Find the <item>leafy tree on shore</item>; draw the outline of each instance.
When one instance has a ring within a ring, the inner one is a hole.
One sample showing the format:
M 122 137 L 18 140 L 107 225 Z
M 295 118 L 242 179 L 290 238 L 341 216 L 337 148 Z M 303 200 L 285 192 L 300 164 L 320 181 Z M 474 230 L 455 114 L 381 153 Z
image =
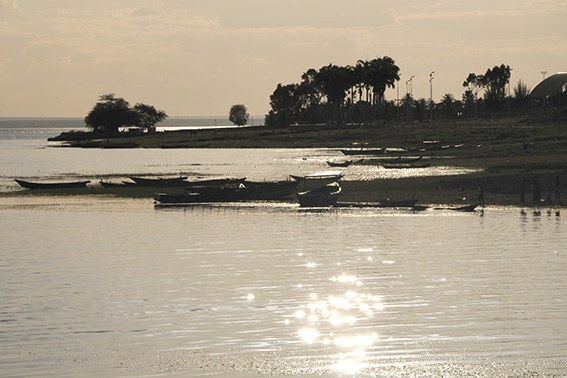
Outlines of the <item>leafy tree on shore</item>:
M 231 107 L 229 114 L 229 120 L 238 126 L 242 126 L 246 125 L 249 119 L 249 114 L 245 105 L 241 104 L 236 104 Z
M 136 124 L 140 127 L 144 129 L 151 130 L 155 130 L 155 125 L 168 117 L 164 111 L 157 110 L 154 106 L 149 105 L 140 103 L 138 103 L 134 106 L 133 110 L 137 118 Z
M 110 135 L 119 133 L 121 127 L 133 126 L 148 129 L 152 128 L 157 123 L 168 117 L 165 112 L 156 110 L 153 106 L 139 103 L 132 108 L 124 98 L 117 97 L 113 94 L 101 95 L 98 102 L 84 119 L 86 125 L 96 132 Z

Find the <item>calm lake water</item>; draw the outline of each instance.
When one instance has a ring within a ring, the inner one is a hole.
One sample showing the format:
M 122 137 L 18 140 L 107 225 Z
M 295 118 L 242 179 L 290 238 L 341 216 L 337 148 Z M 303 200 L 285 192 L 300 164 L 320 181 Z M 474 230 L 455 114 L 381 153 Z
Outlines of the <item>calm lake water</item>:
M 344 377 L 567 377 L 567 212 L 543 211 L 541 215 L 515 208 L 487 208 L 483 213 L 466 214 L 446 211 L 413 212 L 401 210 L 301 210 L 294 204 L 257 203 L 252 205 L 204 206 L 160 210 L 154 208 L 151 200 L 86 197 L 0 197 L 0 377 L 129 377 L 174 376 L 186 377 L 313 376 Z M 286 150 L 174 151 L 171 156 L 160 150 L 86 150 L 43 148 L 39 138 L 1 139 L 1 176 L 8 191 L 12 174 L 31 176 L 135 172 L 174 172 L 198 156 L 202 160 L 190 169 L 206 174 L 225 174 L 256 160 L 255 172 L 270 178 L 292 168 L 305 171 L 322 168 L 321 161 L 336 152 L 321 150 Z M 112 166 L 108 152 L 121 161 Z

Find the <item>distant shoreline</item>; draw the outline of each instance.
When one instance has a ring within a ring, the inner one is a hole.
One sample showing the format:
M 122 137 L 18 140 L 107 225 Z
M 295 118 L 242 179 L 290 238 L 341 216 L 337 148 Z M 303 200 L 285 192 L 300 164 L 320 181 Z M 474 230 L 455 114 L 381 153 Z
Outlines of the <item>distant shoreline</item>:
M 79 117 L 0 117 L 0 128 L 38 128 L 87 129 L 83 119 Z M 197 116 L 195 117 L 171 117 L 155 125 L 159 128 L 168 127 L 213 127 L 234 126 L 227 116 Z M 255 118 L 262 122 L 263 118 Z

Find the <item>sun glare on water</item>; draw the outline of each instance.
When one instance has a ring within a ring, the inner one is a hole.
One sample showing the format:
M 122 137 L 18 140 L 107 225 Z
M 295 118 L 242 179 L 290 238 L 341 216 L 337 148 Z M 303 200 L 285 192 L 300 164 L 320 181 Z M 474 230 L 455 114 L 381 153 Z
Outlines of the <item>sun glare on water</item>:
M 379 336 L 376 332 L 360 333 L 361 328 L 366 328 L 363 324 L 373 319 L 377 313 L 384 308 L 380 296 L 363 292 L 359 289 L 364 286 L 362 281 L 354 275 L 342 274 L 329 279 L 338 288 L 336 293 L 322 295 L 321 293 L 311 292 L 307 295 L 305 303 L 300 305 L 294 313 L 286 317 L 284 324 L 297 327 L 296 334 L 303 343 L 311 345 L 318 345 L 330 349 L 333 356 L 333 362 L 328 366 L 331 370 L 346 374 L 356 374 L 364 367 L 367 356 L 367 351 L 379 340 Z

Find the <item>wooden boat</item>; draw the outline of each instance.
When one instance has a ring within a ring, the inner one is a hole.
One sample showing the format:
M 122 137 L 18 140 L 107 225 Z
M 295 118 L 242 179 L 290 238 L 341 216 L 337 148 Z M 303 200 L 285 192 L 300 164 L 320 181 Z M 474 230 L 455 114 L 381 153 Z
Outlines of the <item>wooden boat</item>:
M 464 212 L 474 212 L 478 204 L 468 204 L 468 205 L 452 207 L 437 207 L 433 209 L 435 210 L 450 210 Z
M 468 205 L 461 206 L 455 207 L 450 207 L 449 210 L 459 211 L 464 212 L 474 212 L 478 204 L 470 204 Z
M 134 182 L 123 181 L 119 182 L 112 182 L 100 180 L 100 185 L 106 188 L 113 188 L 132 187 L 138 185 Z
M 181 206 L 193 204 L 204 203 L 233 202 L 241 201 L 247 198 L 253 190 L 249 188 L 230 188 L 208 187 L 202 187 L 189 192 L 179 194 L 167 193 L 156 193 L 154 197 L 156 206 Z
M 84 188 L 91 180 L 76 181 L 64 182 L 31 182 L 19 179 L 14 179 L 20 186 L 29 189 L 57 189 L 80 188 Z
M 244 183 L 246 179 L 245 177 L 218 177 L 214 178 L 200 179 L 184 181 L 183 183 L 187 188 L 196 187 L 208 187 L 215 186 L 220 187 L 233 186 L 237 187 Z
M 295 193 L 298 185 L 299 185 L 299 181 L 294 180 L 276 181 L 249 181 L 245 180 L 243 183 L 245 187 L 253 189 L 249 199 L 260 200 L 276 200 L 288 197 Z
M 299 203 L 301 207 L 328 207 L 337 205 L 339 195 L 341 194 L 341 188 L 337 181 L 329 184 L 310 190 L 304 192 L 298 193 L 298 197 Z
M 167 178 L 166 177 L 148 178 L 133 176 L 129 178 L 137 185 L 142 186 L 165 187 L 171 187 L 173 186 L 182 187 L 186 185 L 188 181 L 184 181 L 188 178 L 186 176 L 182 176 Z
M 342 171 L 337 171 L 331 170 L 329 171 L 324 171 L 311 174 L 303 176 L 294 175 L 290 175 L 290 177 L 297 181 L 301 182 L 314 181 L 319 181 L 320 185 L 322 186 L 324 182 L 329 183 L 339 181 L 343 176 Z
M 326 162 L 328 166 L 333 167 L 346 167 L 350 166 L 353 162 L 353 160 L 345 160 L 347 161 L 342 161 L 338 162 L 328 161 Z

